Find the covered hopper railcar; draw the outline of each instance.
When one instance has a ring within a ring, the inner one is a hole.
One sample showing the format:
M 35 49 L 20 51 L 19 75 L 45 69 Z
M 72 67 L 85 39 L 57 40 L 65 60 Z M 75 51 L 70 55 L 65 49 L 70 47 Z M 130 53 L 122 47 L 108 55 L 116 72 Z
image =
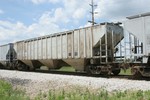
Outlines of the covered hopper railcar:
M 29 39 L 27 40 L 19 41 L 13 44 L 13 52 L 14 55 L 11 61 L 14 64 L 10 65 L 12 66 L 8 65 L 10 68 L 16 68 L 22 70 L 26 70 L 30 69 L 30 70 L 38 68 L 42 66 L 46 66 L 50 69 L 57 69 L 62 67 L 63 66 L 70 66 L 74 67 L 77 71 L 83 71 L 94 74 L 109 74 L 113 72 L 115 74 L 119 74 L 120 70 L 118 63 L 115 62 L 115 49 L 114 49 L 119 42 L 123 39 L 123 28 L 118 25 L 116 25 L 112 23 L 103 23 L 101 24 L 89 27 L 62 32 L 36 38 Z M 9 49 L 4 55 L 8 54 L 8 51 L 12 49 Z
M 131 56 L 134 57 L 134 61 L 133 63 L 134 63 L 132 67 L 132 71 L 133 75 L 137 76 L 142 75 L 140 76 L 150 77 L 150 13 L 146 13 L 137 15 L 131 16 L 126 18 L 129 19 L 123 22 L 124 30 L 128 32 L 133 34 L 135 37 L 141 41 L 141 44 L 138 44 L 139 40 L 138 42 L 135 38 L 133 41 L 135 45 L 132 49 L 134 49 L 133 55 L 132 53 Z

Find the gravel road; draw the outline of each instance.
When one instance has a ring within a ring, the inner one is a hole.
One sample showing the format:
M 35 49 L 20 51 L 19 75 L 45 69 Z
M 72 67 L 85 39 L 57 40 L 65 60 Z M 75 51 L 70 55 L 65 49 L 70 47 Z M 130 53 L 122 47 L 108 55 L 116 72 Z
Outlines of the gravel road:
M 25 89 L 27 93 L 28 94 L 32 96 L 38 95 L 36 94 L 40 92 L 38 91 L 46 92 L 50 90 L 53 90 L 70 89 L 74 87 L 77 87 L 88 88 L 89 90 L 96 91 L 101 88 L 105 89 L 110 92 L 116 91 L 119 90 L 123 91 L 126 90 L 150 90 L 150 81 L 138 80 L 133 80 L 109 78 L 91 77 L 78 76 L 66 75 L 60 75 L 39 73 L 29 72 L 12 71 L 4 70 L 0 70 L 0 78 L 8 81 L 15 87 L 23 89 Z

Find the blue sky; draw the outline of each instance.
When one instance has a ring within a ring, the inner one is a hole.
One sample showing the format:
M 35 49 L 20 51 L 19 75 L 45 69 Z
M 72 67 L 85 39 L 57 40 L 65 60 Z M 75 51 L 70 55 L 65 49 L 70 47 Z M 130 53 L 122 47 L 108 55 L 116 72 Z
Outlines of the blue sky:
M 36 37 L 66 30 L 74 29 L 82 27 L 89 26 L 88 20 L 92 19 L 91 18 L 90 13 L 89 15 L 90 9 L 89 2 L 90 4 L 91 0 L 1 0 L 0 3 L 0 45 L 25 39 Z M 150 6 L 149 8 L 150 0 L 94 0 L 94 3 L 98 5 L 97 6 L 94 11 L 99 13 L 95 15 L 96 22 L 99 23 L 107 21 L 107 22 L 120 21 L 125 20 L 125 17 L 132 15 L 148 12 L 150 11 Z
M 13 22 L 20 21 L 27 25 L 31 25 L 34 21 L 35 22 L 34 18 L 35 19 L 39 17 L 44 13 L 42 12 L 49 11 L 52 9 L 56 9 L 58 6 L 54 4 L 50 3 L 46 3 L 36 4 L 31 1 L 33 0 L 2 0 L 0 4 L 0 8 L 4 11 L 4 14 L 1 15 L 1 20 L 8 20 Z M 61 4 L 60 6 L 62 6 Z

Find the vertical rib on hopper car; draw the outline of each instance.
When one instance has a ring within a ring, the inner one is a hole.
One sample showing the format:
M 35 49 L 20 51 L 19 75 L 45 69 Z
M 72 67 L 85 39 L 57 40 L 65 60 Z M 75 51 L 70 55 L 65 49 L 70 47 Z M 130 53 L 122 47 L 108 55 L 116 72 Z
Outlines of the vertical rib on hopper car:
M 50 69 L 55 69 L 67 65 L 74 67 L 76 70 L 80 71 L 84 71 L 89 67 L 89 69 L 91 69 L 89 66 L 93 66 L 93 65 L 97 68 L 108 64 L 113 62 L 114 52 L 113 50 L 116 45 L 122 40 L 123 36 L 123 29 L 119 26 L 112 23 L 104 23 L 102 24 L 93 26 L 64 32 L 58 33 L 53 34 L 36 38 L 31 39 L 18 42 L 14 44 L 14 49 L 16 50 L 17 54 L 17 58 L 19 62 L 23 63 L 31 68 L 36 68 L 42 66 L 46 66 Z

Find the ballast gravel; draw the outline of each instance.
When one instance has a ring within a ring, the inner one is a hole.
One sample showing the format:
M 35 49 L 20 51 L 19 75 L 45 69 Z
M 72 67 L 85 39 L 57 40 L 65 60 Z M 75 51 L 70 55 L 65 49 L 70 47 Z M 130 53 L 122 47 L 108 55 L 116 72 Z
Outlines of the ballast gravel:
M 128 90 L 141 90 L 145 91 L 146 90 L 150 90 L 150 81 L 140 80 L 130 80 L 126 79 L 110 78 L 93 77 L 79 76 L 68 75 L 50 74 L 39 73 L 29 72 L 13 71 L 5 70 L 0 70 L 0 79 L 3 79 L 11 83 L 13 86 L 18 88 L 25 89 L 28 95 L 33 96 L 38 95 L 39 91 L 45 92 L 55 89 L 55 90 L 68 89 L 75 87 L 80 87 L 88 89 L 92 91 L 96 91 L 102 88 L 107 90 L 109 92 L 117 91 L 119 90 L 123 91 Z

